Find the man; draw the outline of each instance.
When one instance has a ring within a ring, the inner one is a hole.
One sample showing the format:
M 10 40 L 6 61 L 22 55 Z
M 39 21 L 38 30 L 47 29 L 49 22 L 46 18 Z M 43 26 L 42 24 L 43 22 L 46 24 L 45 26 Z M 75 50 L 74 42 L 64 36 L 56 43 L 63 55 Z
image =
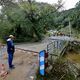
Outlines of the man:
M 8 61 L 9 67 L 10 69 L 14 69 L 15 68 L 13 64 L 12 63 L 15 50 L 15 47 L 13 42 L 14 38 L 14 36 L 13 35 L 9 35 L 9 38 L 7 40 L 7 47 L 8 57 Z

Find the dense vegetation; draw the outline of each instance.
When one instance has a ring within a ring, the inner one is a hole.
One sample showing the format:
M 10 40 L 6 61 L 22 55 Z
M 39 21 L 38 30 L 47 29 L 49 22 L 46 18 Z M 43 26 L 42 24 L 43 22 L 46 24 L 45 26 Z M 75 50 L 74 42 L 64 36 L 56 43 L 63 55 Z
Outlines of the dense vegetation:
M 45 3 L 39 3 L 33 0 L 18 0 L 16 3 L 16 0 L 15 1 L 11 0 L 0 0 L 0 4 L 2 7 L 0 13 L 0 38 L 4 39 L 4 38 L 10 34 L 12 34 L 16 36 L 16 41 L 22 41 L 20 42 L 25 41 L 36 41 L 41 40 L 44 35 L 47 31 L 47 30 L 54 29 L 59 29 L 68 25 L 69 23 L 69 21 L 71 21 L 72 27 L 73 27 L 79 30 L 80 20 L 80 14 L 79 16 L 80 10 L 80 2 L 77 3 L 75 8 L 73 9 L 68 10 L 60 12 L 59 9 L 63 6 L 62 1 L 63 0 L 59 0 L 57 4 L 56 5 L 52 5 Z
M 56 17 L 58 21 L 57 23 L 60 24 L 57 26 L 62 25 L 62 27 L 65 27 L 69 25 L 69 21 L 70 22 L 72 27 L 78 30 L 80 30 L 79 25 L 80 27 L 80 0 L 75 6 L 75 8 L 74 8 L 60 12 L 60 14 Z
M 25 41 L 34 39 L 35 40 L 41 40 L 41 39 L 43 35 L 46 31 L 46 29 L 47 29 L 53 26 L 53 23 L 52 23 L 54 14 L 53 13 L 55 9 L 56 11 L 55 7 L 48 4 L 42 3 L 38 3 L 34 1 L 26 1 L 14 2 L 7 0 L 5 1 L 10 1 L 6 3 L 4 0 L 3 1 L 5 2 L 2 2 L 1 6 L 2 4 L 2 7 L 0 17 L 0 35 L 2 38 L 10 34 L 14 34 L 20 42 L 21 41 Z
M 69 64 L 64 58 L 61 57 L 61 58 L 56 59 L 56 61 L 53 63 L 53 65 L 52 65 L 52 69 L 50 70 L 48 69 L 47 73 L 45 74 L 45 76 L 41 76 L 39 73 L 36 74 L 36 80 L 41 80 L 41 79 L 44 79 L 44 80 L 78 80 L 75 77 L 73 70 L 71 71 L 71 69 L 72 68 Z M 70 67 L 69 67 L 70 66 Z M 71 68 L 70 68 L 71 67 Z

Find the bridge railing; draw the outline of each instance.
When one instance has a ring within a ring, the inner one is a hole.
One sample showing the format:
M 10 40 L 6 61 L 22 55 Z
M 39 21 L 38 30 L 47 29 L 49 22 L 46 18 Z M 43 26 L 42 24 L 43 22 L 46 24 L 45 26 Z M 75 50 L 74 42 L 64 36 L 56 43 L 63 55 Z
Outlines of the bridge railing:
M 47 51 L 49 54 L 49 60 L 53 63 L 54 60 L 59 57 L 63 55 L 63 52 L 67 45 L 68 45 L 69 41 L 61 40 L 56 40 L 58 39 L 54 40 L 51 40 L 49 44 L 47 46 Z

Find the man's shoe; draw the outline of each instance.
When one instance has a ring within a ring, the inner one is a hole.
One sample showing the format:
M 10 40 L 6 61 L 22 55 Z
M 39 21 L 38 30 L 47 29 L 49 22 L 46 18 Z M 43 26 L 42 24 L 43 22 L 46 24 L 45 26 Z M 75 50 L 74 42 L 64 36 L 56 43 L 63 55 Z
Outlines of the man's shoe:
M 11 69 L 11 70 L 16 68 L 13 66 L 8 68 Z
M 12 67 L 15 67 L 13 64 Z

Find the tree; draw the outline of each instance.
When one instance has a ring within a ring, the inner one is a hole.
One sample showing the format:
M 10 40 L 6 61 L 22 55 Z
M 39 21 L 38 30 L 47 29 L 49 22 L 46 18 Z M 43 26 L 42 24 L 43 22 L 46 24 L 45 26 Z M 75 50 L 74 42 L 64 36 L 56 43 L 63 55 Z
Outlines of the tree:
M 13 34 L 20 40 L 23 41 L 21 40 L 22 38 L 25 42 L 28 38 L 29 40 L 29 41 L 33 39 L 38 41 L 39 40 L 40 40 L 44 37 L 42 37 L 46 32 L 46 30 L 53 29 L 57 27 L 54 20 L 56 12 L 57 14 L 58 12 L 55 7 L 55 6 L 45 3 L 40 3 L 36 2 L 33 0 L 24 1 L 22 0 L 18 0 L 17 2 L 12 0 L 8 1 L 10 0 L 7 0 L 9 5 L 8 5 L 4 2 L 3 1 L 2 7 L 3 7 L 1 11 L 3 13 L 0 15 L 4 17 L 0 20 L 2 21 L 1 24 L 4 28 L 3 28 L 2 28 L 4 32 L 4 29 L 6 26 L 6 33 L 1 32 L 1 34 L 3 33 L 4 35 Z M 8 23 L 5 27 L 4 24 L 5 24 Z M 5 17 L 6 15 L 6 19 L 4 19 Z M 7 31 L 8 28 L 9 31 Z M 10 3 L 12 4 L 9 4 Z M 6 5 L 3 5 L 4 4 Z

